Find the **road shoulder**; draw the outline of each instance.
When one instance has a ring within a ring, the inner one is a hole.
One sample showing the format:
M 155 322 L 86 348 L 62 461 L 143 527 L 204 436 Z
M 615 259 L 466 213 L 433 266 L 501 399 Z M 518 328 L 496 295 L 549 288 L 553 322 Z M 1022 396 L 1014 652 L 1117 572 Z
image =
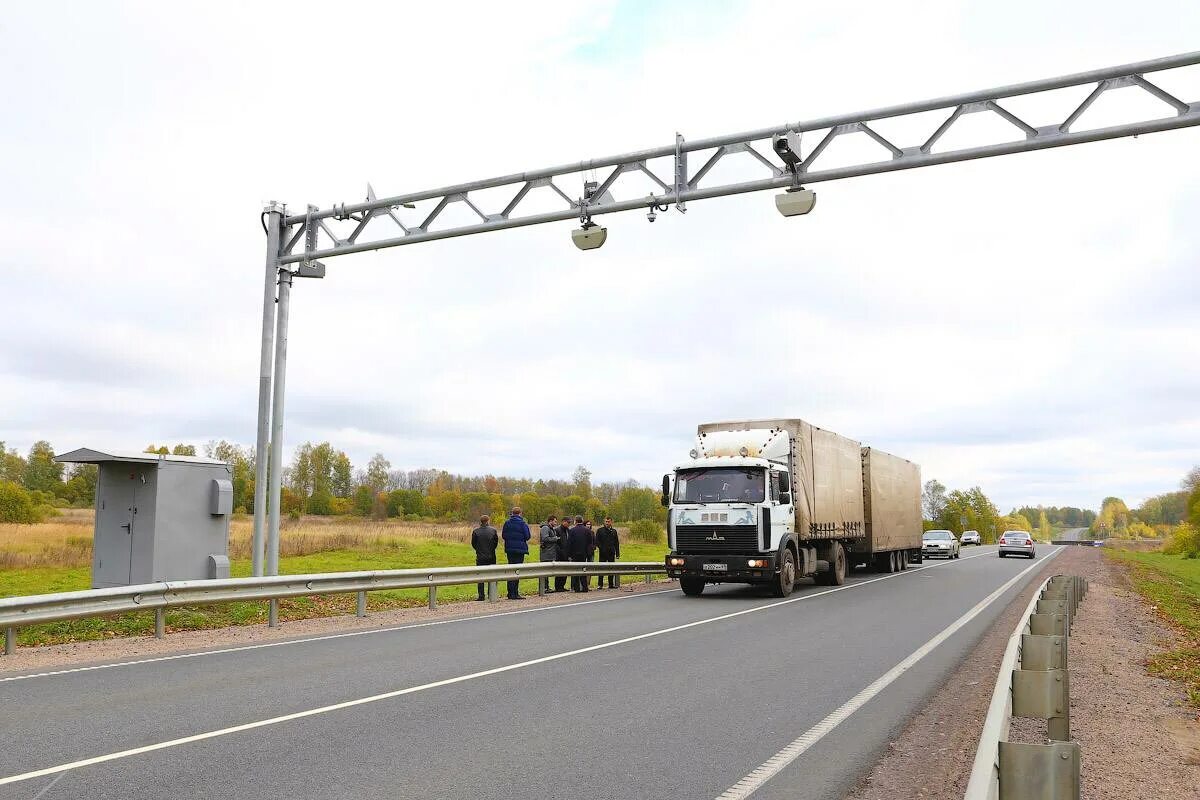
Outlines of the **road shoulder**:
M 1025 607 L 1042 581 L 1055 573 L 1080 575 L 1091 580 L 1092 590 L 1080 611 L 1071 642 L 1073 735 L 1082 745 L 1084 779 L 1083 800 L 1140 797 L 1193 797 L 1200 782 L 1200 767 L 1189 764 L 1168 729 L 1190 724 L 1178 684 L 1147 676 L 1144 661 L 1175 635 L 1155 619 L 1132 590 L 1122 570 L 1107 562 L 1092 548 L 1069 547 L 1031 579 L 1027 588 L 1006 608 L 936 695 L 932 696 L 888 746 L 872 770 L 848 796 L 846 800 L 896 800 L 900 798 L 955 800 L 962 797 L 1005 645 Z M 1020 721 L 1014 725 L 1014 735 L 1026 740 L 1044 733 L 1044 724 Z

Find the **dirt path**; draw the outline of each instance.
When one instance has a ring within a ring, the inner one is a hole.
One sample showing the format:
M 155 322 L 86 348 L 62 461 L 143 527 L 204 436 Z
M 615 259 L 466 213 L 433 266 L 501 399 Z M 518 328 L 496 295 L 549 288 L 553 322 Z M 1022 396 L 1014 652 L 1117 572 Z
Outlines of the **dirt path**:
M 1105 559 L 1099 550 L 1072 546 L 1046 566 L 984 636 L 938 695 L 930 698 L 924 710 L 914 717 L 847 800 L 957 800 L 962 797 L 1004 647 L 1037 586 L 1050 574 L 1073 574 L 1088 578 L 1092 588 L 1079 613 L 1070 642 L 1072 734 L 1082 747 L 1083 800 L 1200 800 L 1200 723 L 1195 712 L 1187 710 L 1180 685 L 1146 675 L 1143 662 L 1156 651 L 1172 646 L 1176 635 L 1157 620 L 1129 584 L 1124 568 Z M 1020 720 L 1013 731 L 1026 741 L 1029 730 L 1044 736 L 1044 723 Z

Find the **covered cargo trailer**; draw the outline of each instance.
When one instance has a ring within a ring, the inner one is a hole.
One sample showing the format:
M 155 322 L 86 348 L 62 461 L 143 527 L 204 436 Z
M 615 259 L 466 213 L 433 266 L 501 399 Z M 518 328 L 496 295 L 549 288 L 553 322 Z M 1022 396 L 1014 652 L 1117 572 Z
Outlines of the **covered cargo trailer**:
M 865 537 L 865 519 L 861 446 L 859 442 L 818 427 L 799 419 L 768 419 L 736 422 L 707 423 L 697 426 L 702 455 L 710 455 L 704 448 L 705 441 L 711 433 L 763 430 L 787 432 L 790 442 L 789 462 L 795 534 L 800 539 L 843 539 Z M 749 455 L 757 455 L 768 449 L 769 441 L 756 451 L 752 447 L 747 451 Z
M 904 551 L 919 562 L 922 534 L 921 481 L 919 466 L 905 459 L 868 447 L 863 447 L 861 457 L 866 527 L 865 537 L 850 544 L 851 552 L 857 556 L 868 556 L 874 559 L 877 567 L 885 570 L 889 565 L 875 556 Z

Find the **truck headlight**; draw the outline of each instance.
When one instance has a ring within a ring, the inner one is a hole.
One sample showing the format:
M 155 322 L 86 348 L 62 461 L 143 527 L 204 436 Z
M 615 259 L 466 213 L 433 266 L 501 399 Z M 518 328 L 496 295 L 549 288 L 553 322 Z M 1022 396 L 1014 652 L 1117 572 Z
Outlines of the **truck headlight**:
M 769 561 L 764 559 L 749 559 L 748 562 L 748 567 L 755 568 L 765 568 L 769 566 Z
M 667 559 L 668 566 L 677 566 L 677 567 L 685 565 L 685 559 L 677 557 L 671 557 Z

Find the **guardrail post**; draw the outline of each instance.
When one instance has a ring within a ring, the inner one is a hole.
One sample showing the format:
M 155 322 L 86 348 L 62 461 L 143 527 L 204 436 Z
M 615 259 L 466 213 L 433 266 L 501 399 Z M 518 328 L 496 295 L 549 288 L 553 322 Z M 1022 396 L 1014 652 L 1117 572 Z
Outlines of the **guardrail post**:
M 356 612 L 356 616 L 360 618 L 365 618 L 367 615 L 367 600 L 366 591 L 359 591 L 357 595 Z
M 1081 795 L 1080 778 L 1080 745 L 1072 742 L 1054 742 L 1044 745 L 1000 741 L 999 746 L 999 800 L 1079 800 Z
M 488 598 L 489 602 L 498 602 L 498 581 L 490 581 L 488 584 Z
M 279 600 L 276 598 L 269 599 L 268 618 L 268 625 L 270 628 L 274 628 L 278 627 Z
M 1044 635 L 1022 634 L 1020 660 L 1022 670 L 1034 670 L 1067 669 L 1067 659 L 1068 637 L 1061 635 Z
M 4 647 L 4 655 L 14 655 L 16 650 L 16 628 L 11 626 L 5 628 Z
M 1029 616 L 1030 628 L 1032 635 L 1068 635 L 1066 614 L 1035 614 Z
M 428 590 L 428 606 L 431 611 L 437 607 L 437 585 L 431 585 Z
M 646 573 L 644 579 L 645 583 L 647 584 L 651 584 L 652 582 L 652 574 L 650 573 Z
M 538 595 L 543 597 L 546 593 L 550 577 L 543 577 L 538 579 Z
M 1015 669 L 1012 674 L 1012 716 L 1045 719 L 1047 723 L 1047 736 L 1052 740 L 1065 742 L 1070 740 L 1069 697 L 1069 673 L 1066 669 L 1035 670 Z
M 155 611 L 155 638 L 162 639 L 165 637 L 165 608 L 157 608 Z

